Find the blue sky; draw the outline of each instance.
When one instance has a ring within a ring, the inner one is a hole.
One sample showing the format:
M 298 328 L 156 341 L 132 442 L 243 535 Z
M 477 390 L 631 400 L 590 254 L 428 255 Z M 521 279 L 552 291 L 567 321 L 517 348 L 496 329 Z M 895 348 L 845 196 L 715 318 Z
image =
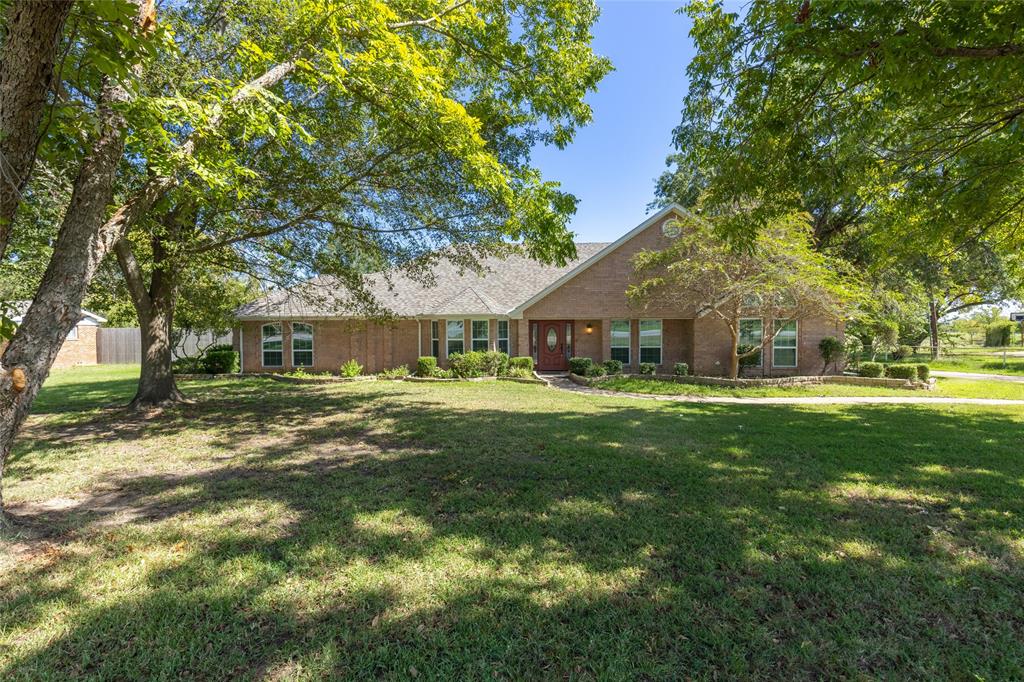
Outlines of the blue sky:
M 671 131 L 678 123 L 686 84 L 685 68 L 694 54 L 688 17 L 675 13 L 684 1 L 615 0 L 600 2 L 602 14 L 595 28 L 594 50 L 612 61 L 615 68 L 599 85 L 599 91 L 587 98 L 594 111 L 594 123 L 578 132 L 574 143 L 562 151 L 552 146 L 535 150 L 534 161 L 547 179 L 555 180 L 580 200 L 571 227 L 580 241 L 613 241 L 644 219 L 647 205 L 654 199 L 654 182 L 665 168 L 665 158 L 671 150 Z

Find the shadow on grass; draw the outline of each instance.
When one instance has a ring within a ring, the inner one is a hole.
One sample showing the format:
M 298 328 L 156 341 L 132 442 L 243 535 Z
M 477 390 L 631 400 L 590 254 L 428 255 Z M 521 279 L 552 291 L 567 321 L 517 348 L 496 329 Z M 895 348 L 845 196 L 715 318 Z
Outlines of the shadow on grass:
M 352 390 L 249 382 L 186 386 L 199 402 L 150 419 L 104 415 L 32 429 L 22 447 L 37 461 L 18 461 L 19 476 L 48 474 L 66 449 L 113 448 L 198 430 L 209 448 L 230 456 L 180 473 L 125 476 L 64 508 L 40 511 L 36 519 L 68 535 L 76 548 L 25 566 L 4 598 L 0 628 L 43 626 L 54 609 L 73 609 L 65 627 L 37 647 L 5 658 L 4 677 L 290 677 L 437 678 L 894 676 L 1009 678 L 1024 675 L 1024 632 L 1020 536 L 1024 497 L 1019 415 L 997 411 L 861 406 L 826 411 L 774 406 L 657 405 L 556 394 L 544 388 L 499 385 L 444 388 L 386 384 Z M 126 582 L 122 592 L 93 591 L 113 575 Z

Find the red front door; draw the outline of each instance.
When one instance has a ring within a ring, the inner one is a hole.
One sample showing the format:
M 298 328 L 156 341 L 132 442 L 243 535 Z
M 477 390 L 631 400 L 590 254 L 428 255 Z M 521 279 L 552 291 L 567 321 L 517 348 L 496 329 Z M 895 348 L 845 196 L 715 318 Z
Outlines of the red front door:
M 568 369 L 568 360 L 571 350 L 568 346 L 570 342 L 567 338 L 567 328 L 570 323 L 563 321 L 540 321 L 537 327 L 538 333 L 537 343 L 538 349 L 538 370 L 545 371 L 563 371 Z

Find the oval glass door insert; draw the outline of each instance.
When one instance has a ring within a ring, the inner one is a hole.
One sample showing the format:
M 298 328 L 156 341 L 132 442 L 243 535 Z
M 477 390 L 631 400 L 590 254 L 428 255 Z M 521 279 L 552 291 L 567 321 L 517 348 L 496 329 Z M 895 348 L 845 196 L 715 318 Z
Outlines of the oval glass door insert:
M 554 352 L 557 344 L 557 331 L 552 327 L 548 330 L 546 343 L 549 352 Z

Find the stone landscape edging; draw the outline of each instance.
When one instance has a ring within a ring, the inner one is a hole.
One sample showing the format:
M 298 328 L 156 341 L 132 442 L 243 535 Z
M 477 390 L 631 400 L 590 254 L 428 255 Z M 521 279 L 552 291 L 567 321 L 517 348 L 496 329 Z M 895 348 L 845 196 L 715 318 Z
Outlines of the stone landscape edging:
M 897 389 L 930 390 L 934 387 L 934 383 L 891 378 L 860 377 L 840 375 L 803 376 L 764 378 L 744 378 L 732 379 L 721 377 L 684 376 L 657 374 L 651 375 L 633 374 L 610 375 L 599 377 L 585 377 L 570 372 L 569 379 L 580 386 L 599 387 L 602 382 L 617 376 L 633 378 L 644 378 L 675 383 L 695 385 L 720 386 L 738 388 L 802 386 L 830 384 L 856 385 L 870 387 L 883 387 Z

